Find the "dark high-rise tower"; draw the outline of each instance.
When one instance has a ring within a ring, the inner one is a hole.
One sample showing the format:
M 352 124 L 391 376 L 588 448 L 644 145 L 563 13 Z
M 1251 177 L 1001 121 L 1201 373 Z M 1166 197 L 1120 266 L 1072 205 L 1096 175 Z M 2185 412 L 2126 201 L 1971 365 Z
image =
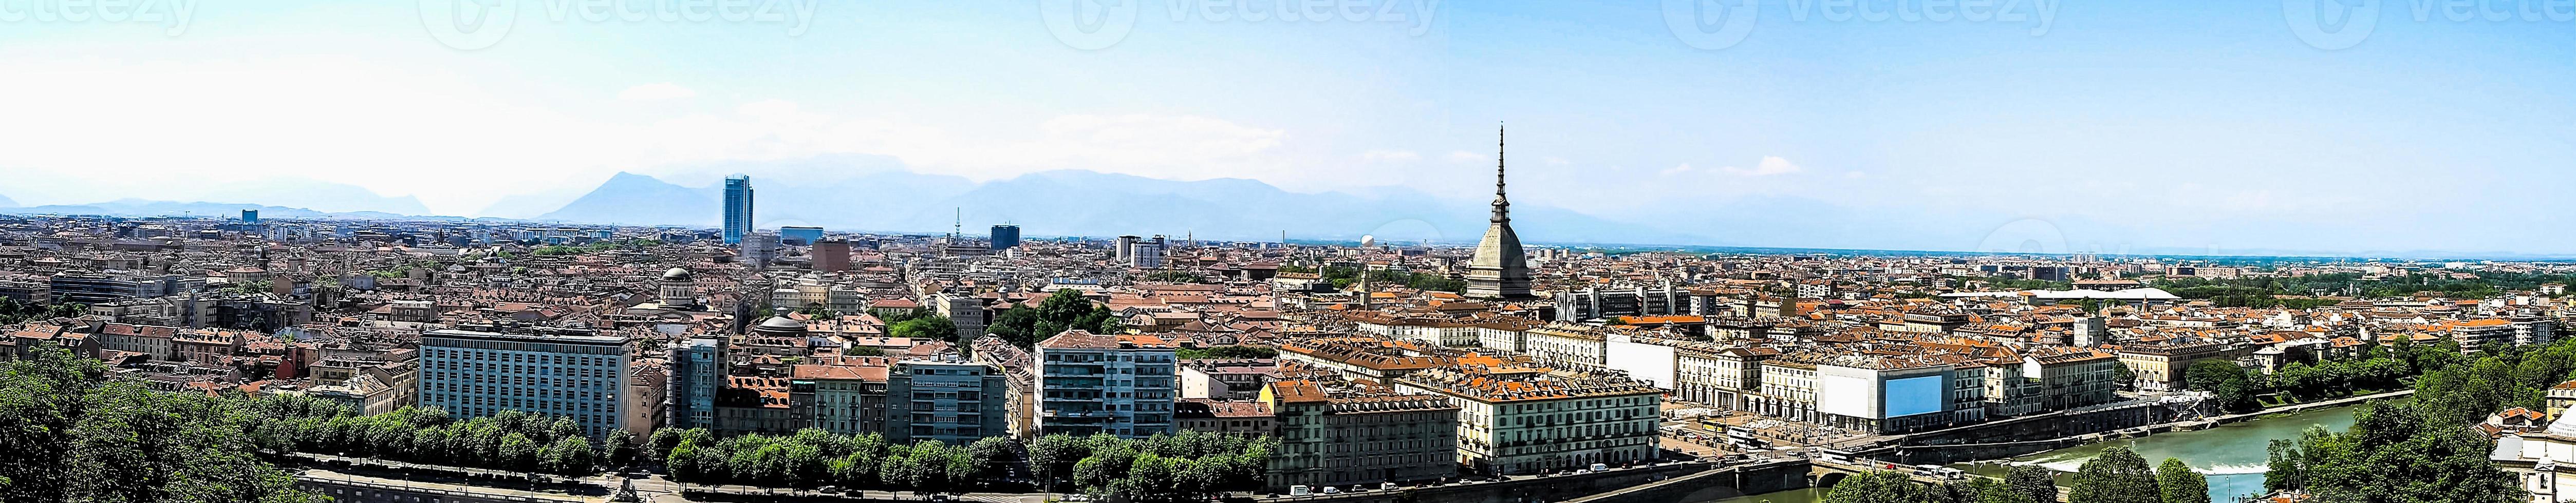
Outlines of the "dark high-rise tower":
M 1021 240 L 1020 227 L 1016 225 L 1007 224 L 993 225 L 990 231 L 990 246 L 992 250 L 999 251 L 1018 246 Z
M 754 191 L 747 175 L 735 175 L 726 178 L 724 188 L 723 243 L 728 244 L 739 244 L 753 229 Z
M 1466 297 L 1487 299 L 1520 299 L 1531 298 L 1531 276 L 1521 243 L 1511 226 L 1508 211 L 1509 204 L 1505 195 L 1505 169 L 1502 130 L 1498 128 L 1497 186 L 1489 227 L 1472 256 L 1467 277 Z

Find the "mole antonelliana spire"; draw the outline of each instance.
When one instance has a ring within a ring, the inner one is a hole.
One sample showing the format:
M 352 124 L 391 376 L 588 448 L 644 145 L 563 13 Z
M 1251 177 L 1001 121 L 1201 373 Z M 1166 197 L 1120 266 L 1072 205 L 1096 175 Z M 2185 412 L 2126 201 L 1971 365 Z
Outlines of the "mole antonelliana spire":
M 1530 290 L 1531 276 L 1520 241 L 1510 225 L 1509 206 L 1505 191 L 1504 131 L 1498 126 L 1498 143 L 1495 199 L 1490 224 L 1473 255 L 1467 276 L 1467 297 L 1490 299 L 1522 299 L 1532 297 Z

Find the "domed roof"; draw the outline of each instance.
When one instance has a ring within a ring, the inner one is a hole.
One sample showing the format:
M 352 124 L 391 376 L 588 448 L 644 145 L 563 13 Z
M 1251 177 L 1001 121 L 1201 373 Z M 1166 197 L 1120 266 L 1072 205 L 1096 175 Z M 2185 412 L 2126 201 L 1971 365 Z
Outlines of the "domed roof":
M 2546 427 L 2546 431 L 2551 434 L 2556 435 L 2576 436 L 2576 414 L 2571 414 L 2562 417 L 2552 422 Z
M 692 273 L 683 267 L 673 267 L 665 272 L 662 276 L 663 281 L 689 281 L 692 277 Z
M 784 317 L 773 316 L 759 323 L 757 329 L 764 331 L 804 331 L 806 327 L 804 323 Z

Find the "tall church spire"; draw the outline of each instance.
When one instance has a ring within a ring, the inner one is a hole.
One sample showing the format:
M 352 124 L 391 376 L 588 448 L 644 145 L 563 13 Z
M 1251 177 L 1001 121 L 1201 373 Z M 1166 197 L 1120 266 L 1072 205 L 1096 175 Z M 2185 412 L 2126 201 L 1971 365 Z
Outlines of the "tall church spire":
M 1509 204 L 1505 195 L 1505 149 L 1506 131 L 1504 126 L 1498 124 L 1498 145 L 1496 183 L 1496 196 L 1492 204 L 1493 208 L 1493 214 L 1490 220 L 1493 223 L 1505 223 L 1509 221 L 1508 212 Z
M 1466 292 L 1467 297 L 1486 299 L 1525 299 L 1533 297 L 1530 290 L 1531 277 L 1520 241 L 1511 227 L 1508 212 L 1509 205 L 1505 192 L 1504 130 L 1498 125 L 1496 196 L 1493 202 L 1491 223 L 1470 260 Z

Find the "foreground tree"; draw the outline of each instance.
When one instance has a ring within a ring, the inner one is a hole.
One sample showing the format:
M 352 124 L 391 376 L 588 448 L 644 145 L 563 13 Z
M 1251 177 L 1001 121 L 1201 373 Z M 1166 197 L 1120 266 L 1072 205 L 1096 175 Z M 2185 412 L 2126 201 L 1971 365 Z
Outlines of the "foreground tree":
M 2492 443 L 2467 425 L 2436 419 L 2413 403 L 2373 402 L 2356 411 L 2354 425 L 2342 433 L 2312 434 L 2302 439 L 2298 450 L 2300 483 L 2321 501 L 2365 503 L 2435 501 L 2461 503 L 2502 503 L 2524 499 L 2512 476 L 2486 459 Z
M 1914 483 L 1907 473 L 1895 471 L 1874 471 L 1849 477 L 1834 486 L 1824 499 L 1824 503 L 1911 503 L 1924 502 L 1930 499 L 1931 491 Z
M 2157 503 L 2161 496 L 2155 474 L 2144 459 L 2127 446 L 2110 447 L 2095 458 L 2084 463 L 2074 475 L 2067 500 L 2076 503 Z
M 157 503 L 203 502 L 316 503 L 328 500 L 293 488 L 292 476 L 256 457 L 261 448 L 250 433 L 264 428 L 238 401 L 200 395 L 155 393 L 132 383 L 105 381 L 103 364 L 60 351 L 43 350 L 28 359 L 0 365 L 0 454 L 0 503 L 90 502 Z
M 2059 489 L 2055 482 L 2056 472 L 2045 467 L 2030 465 L 2020 465 L 2011 468 L 2005 478 L 2005 484 L 2022 498 L 2014 503 L 2053 503 L 2057 501 Z
M 2178 458 L 2168 458 L 2159 465 L 2156 472 L 2157 484 L 2161 492 L 2161 502 L 2166 503 L 2211 503 L 2208 493 L 2209 487 L 2205 476 L 2191 469 L 2188 465 Z

